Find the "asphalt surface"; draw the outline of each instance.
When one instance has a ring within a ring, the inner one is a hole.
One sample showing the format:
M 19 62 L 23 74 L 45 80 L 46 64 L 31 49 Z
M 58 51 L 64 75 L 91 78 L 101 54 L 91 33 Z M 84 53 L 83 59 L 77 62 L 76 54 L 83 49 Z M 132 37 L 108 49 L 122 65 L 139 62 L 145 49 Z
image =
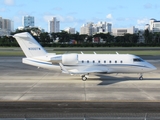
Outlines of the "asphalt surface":
M 134 102 L 136 103 L 126 102 L 125 103 L 111 102 L 104 103 L 86 102 L 38 102 L 11 102 L 7 103 L 2 102 L 4 103 L 0 103 L 0 118 L 62 118 L 82 118 L 84 117 L 89 119 L 94 118 L 101 118 L 118 117 L 122 119 L 123 117 L 123 119 L 127 117 L 132 118 L 143 118 L 147 114 L 148 119 L 149 118 L 160 118 L 160 112 L 159 114 L 160 108 L 160 103 L 143 103 L 145 102 L 140 103 Z
M 86 82 L 83 82 L 79 76 L 71 76 L 67 75 L 54 71 L 50 71 L 42 69 L 37 69 L 36 67 L 25 65 L 21 63 L 21 57 L 0 57 L 0 118 L 20 118 L 24 119 L 37 118 L 49 118 L 62 119 L 66 118 L 71 119 L 121 119 L 143 119 L 147 118 L 147 120 L 152 119 L 160 119 L 160 73 L 160 63 L 160 56 L 154 56 L 152 57 L 148 56 L 143 57 L 149 59 L 145 59 L 154 65 L 158 68 L 158 69 L 152 73 L 148 73 L 144 75 L 144 80 L 141 81 L 136 79 L 140 76 L 136 74 L 127 74 L 117 75 L 113 74 L 109 75 L 98 75 L 94 74 L 90 76 Z

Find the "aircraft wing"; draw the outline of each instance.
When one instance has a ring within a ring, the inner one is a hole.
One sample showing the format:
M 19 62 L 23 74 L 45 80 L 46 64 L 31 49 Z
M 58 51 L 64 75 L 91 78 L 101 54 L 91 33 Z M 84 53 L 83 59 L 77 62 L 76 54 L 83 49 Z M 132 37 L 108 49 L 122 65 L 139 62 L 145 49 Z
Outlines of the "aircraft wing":
M 106 71 L 101 70 L 94 68 L 96 69 L 91 68 L 91 66 L 86 66 L 85 68 L 81 69 L 76 69 L 68 70 L 65 68 L 66 67 L 61 64 L 63 63 L 59 63 L 60 66 L 63 73 L 72 74 L 84 74 L 93 73 L 97 73 L 108 72 Z

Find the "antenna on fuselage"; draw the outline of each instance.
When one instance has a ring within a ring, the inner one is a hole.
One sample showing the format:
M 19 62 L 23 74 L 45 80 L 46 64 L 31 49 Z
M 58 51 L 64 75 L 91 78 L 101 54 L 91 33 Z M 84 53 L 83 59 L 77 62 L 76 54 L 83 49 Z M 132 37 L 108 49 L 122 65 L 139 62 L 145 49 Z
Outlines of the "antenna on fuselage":
M 82 52 L 81 50 L 81 54 L 85 54 Z

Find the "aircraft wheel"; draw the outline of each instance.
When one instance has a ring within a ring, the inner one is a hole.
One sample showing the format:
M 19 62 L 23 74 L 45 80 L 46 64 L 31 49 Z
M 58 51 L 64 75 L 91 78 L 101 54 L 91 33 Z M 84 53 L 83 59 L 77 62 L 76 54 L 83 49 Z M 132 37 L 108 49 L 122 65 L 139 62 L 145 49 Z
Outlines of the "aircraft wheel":
M 87 79 L 87 77 L 83 76 L 82 79 L 84 81 L 88 80 Z
M 143 77 L 141 76 L 140 75 L 139 80 L 143 80 Z
M 139 80 L 143 80 L 143 74 L 141 72 L 140 75 Z

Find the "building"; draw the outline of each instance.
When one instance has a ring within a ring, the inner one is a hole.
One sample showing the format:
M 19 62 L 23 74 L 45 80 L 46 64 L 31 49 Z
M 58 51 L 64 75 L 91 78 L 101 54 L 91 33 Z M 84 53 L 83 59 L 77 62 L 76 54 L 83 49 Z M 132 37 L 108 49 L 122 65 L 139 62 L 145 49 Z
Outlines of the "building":
M 112 31 L 112 24 L 111 23 L 107 23 L 106 30 L 107 33 L 111 33 Z
M 128 28 L 113 28 L 112 31 L 112 35 L 117 36 L 122 36 L 127 33 L 131 34 L 138 33 L 138 29 L 133 26 L 134 27 Z
M 7 19 L 3 19 L 2 22 L 2 29 L 4 29 L 10 31 L 11 31 L 11 20 Z
M 24 27 L 34 27 L 35 25 L 34 17 L 32 16 L 23 16 L 22 21 L 23 28 Z
M 10 35 L 11 32 L 14 31 L 13 21 L 12 21 L 8 19 L 3 19 L 1 16 L 0 19 L 0 36 L 9 35 Z
M 147 29 L 152 32 L 160 32 L 160 21 L 158 21 L 155 19 L 150 19 L 149 24 L 146 24 L 145 29 Z
M 91 21 L 90 23 L 84 24 L 83 25 L 81 28 L 80 33 L 81 34 L 93 35 L 94 31 L 93 24 Z
M 71 34 L 75 34 L 75 28 L 68 27 L 70 28 L 66 28 L 65 31 Z
M 145 31 L 146 29 L 150 30 L 150 25 L 148 24 L 145 25 Z
M 56 17 L 52 17 L 54 18 L 50 21 L 49 20 L 49 24 L 48 28 L 50 33 L 54 32 L 55 33 L 59 32 L 60 30 L 60 21 L 57 21 Z
M 2 17 L 0 17 L 0 29 L 2 29 Z
M 144 34 L 144 30 L 139 30 L 138 35 L 139 35 L 138 42 L 140 43 L 144 43 L 145 41 Z
M 45 30 L 43 28 L 39 27 L 34 27 L 28 26 L 30 27 L 18 27 L 18 30 L 23 30 L 21 31 L 25 30 L 29 30 L 32 34 L 32 35 L 36 36 L 40 36 L 40 34 L 45 32 Z
M 99 22 L 96 24 L 95 24 L 91 22 L 86 24 L 85 24 L 81 27 L 80 34 L 84 34 L 93 35 L 99 33 L 109 33 L 107 32 L 111 33 L 112 29 L 112 24 L 105 22 Z
M 95 29 L 96 27 L 97 31 L 96 33 L 109 33 L 107 32 L 111 33 L 112 24 L 105 22 L 97 22 L 99 23 L 95 24 Z

